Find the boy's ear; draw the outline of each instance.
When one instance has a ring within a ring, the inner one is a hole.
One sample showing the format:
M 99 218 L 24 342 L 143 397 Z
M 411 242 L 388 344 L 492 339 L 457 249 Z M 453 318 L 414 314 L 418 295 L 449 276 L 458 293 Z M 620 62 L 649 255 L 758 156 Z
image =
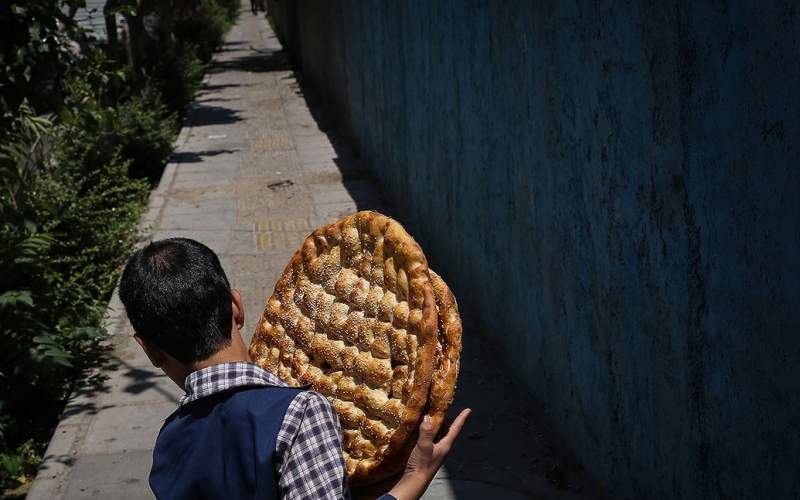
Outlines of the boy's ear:
M 136 333 L 134 337 L 137 342 L 142 348 L 153 365 L 157 368 L 161 368 L 166 360 L 166 355 L 161 349 Z
M 237 289 L 233 288 L 231 292 L 233 320 L 235 323 L 237 328 L 240 329 L 244 326 L 245 318 L 245 313 L 244 304 L 240 293 Z

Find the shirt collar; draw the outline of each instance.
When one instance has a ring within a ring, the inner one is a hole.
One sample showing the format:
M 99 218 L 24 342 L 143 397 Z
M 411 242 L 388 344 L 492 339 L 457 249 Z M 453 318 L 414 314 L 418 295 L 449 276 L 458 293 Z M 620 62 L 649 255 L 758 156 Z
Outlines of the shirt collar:
M 287 387 L 288 385 L 273 374 L 252 363 L 244 362 L 231 362 L 213 365 L 190 373 L 186 378 L 184 386 L 185 392 L 178 405 L 182 405 L 210 395 L 233 388 L 243 386 L 266 386 Z

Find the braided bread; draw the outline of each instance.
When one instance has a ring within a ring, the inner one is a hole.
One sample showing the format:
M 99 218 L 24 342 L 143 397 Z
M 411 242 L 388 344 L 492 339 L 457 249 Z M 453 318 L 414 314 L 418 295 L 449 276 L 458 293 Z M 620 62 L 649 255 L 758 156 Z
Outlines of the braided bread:
M 398 472 L 405 461 L 415 432 L 423 414 L 429 413 L 437 430 L 454 394 L 461 343 L 461 325 L 454 297 L 440 277 L 428 269 L 426 259 L 420 247 L 397 221 L 375 212 L 368 211 L 357 213 L 315 231 L 307 238 L 288 264 L 269 299 L 250 346 L 251 359 L 294 386 L 307 384 L 330 399 L 339 416 L 343 431 L 344 458 L 351 483 L 357 485 L 375 481 Z

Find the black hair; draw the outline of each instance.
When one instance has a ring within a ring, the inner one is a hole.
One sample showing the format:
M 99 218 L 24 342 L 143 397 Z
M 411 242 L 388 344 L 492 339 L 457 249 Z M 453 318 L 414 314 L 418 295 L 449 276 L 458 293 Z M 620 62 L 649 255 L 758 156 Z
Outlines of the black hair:
M 137 334 L 156 345 L 179 361 L 189 363 L 206 359 L 231 343 L 232 304 L 230 284 L 215 253 L 206 246 L 194 240 L 183 238 L 172 238 L 153 242 L 133 254 L 128 261 L 122 275 L 119 293 L 131 323 Z

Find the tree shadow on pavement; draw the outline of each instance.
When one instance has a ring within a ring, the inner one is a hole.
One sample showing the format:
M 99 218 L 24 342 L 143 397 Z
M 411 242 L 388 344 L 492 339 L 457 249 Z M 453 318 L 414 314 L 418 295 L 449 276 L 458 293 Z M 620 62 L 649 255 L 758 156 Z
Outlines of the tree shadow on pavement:
M 258 50 L 252 47 L 244 48 L 240 42 L 231 42 L 222 47 L 228 52 L 242 52 L 242 54 L 229 54 L 219 59 L 215 59 L 207 71 L 208 74 L 231 71 L 257 72 L 284 71 L 290 69 L 288 57 L 284 50 Z M 198 90 L 191 113 L 191 124 L 195 127 L 230 124 L 241 120 L 240 112 L 224 105 L 228 101 L 237 100 L 238 97 L 222 98 L 218 96 L 209 96 L 209 94 L 226 88 L 245 87 L 250 85 L 236 83 L 232 84 L 205 84 Z M 213 102 L 218 104 L 209 104 Z
M 208 105 L 198 102 L 193 106 L 192 113 L 192 127 L 198 127 L 212 125 L 223 125 L 237 122 L 241 120 L 238 111 L 224 106 Z
M 167 377 L 153 366 L 136 366 L 124 359 L 120 352 L 120 343 L 132 341 L 125 333 L 117 333 L 97 354 L 98 360 L 94 367 L 77 383 L 59 419 L 62 426 L 86 426 L 93 417 L 104 411 L 128 404 L 127 395 L 136 396 L 151 390 L 153 400 L 178 403 L 176 395 L 164 389 Z M 72 453 L 56 453 L 45 456 L 38 473 L 46 472 L 61 465 L 73 466 L 77 457 Z
M 205 84 L 198 90 L 196 95 L 196 99 L 200 99 L 205 94 L 214 92 L 230 88 L 238 88 L 251 87 L 253 84 L 231 83 L 227 83 L 225 84 Z
M 211 157 L 223 154 L 229 154 L 237 151 L 233 149 L 215 149 L 213 150 L 191 151 L 182 151 L 173 153 L 169 159 L 170 162 L 179 163 L 196 163 L 203 162 L 205 157 Z
M 243 50 L 243 47 L 248 44 L 243 41 L 228 41 L 224 43 L 214 52 L 231 52 Z
M 216 73 L 233 70 L 238 71 L 260 72 L 285 71 L 291 69 L 287 53 L 283 50 L 258 50 L 249 46 L 249 50 L 243 54 L 224 58 L 213 62 L 208 71 L 210 73 Z

